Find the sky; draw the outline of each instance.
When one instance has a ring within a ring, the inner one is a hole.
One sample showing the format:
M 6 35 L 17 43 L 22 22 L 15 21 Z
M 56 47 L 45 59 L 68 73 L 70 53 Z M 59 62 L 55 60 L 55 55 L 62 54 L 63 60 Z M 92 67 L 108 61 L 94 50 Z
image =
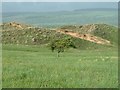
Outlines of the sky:
M 117 2 L 2 2 L 2 11 L 5 12 L 44 12 L 59 11 L 69 11 L 77 9 L 81 9 L 96 8 L 117 8 L 117 4 L 118 6 Z M 5 0 L 7 1 L 9 0 Z
M 1 0 L 4 2 L 118 2 L 120 0 Z

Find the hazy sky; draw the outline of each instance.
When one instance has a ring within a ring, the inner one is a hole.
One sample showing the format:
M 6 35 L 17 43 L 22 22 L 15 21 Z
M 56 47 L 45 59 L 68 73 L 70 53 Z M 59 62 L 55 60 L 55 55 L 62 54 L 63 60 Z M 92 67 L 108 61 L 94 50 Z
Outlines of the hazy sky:
M 4 2 L 119 2 L 119 0 L 1 0 Z
M 2 8 L 3 12 L 41 12 L 56 11 L 61 11 L 65 10 L 69 11 L 77 9 L 81 9 L 92 8 L 117 8 L 117 4 L 118 6 L 117 2 L 3 2 L 2 4 Z

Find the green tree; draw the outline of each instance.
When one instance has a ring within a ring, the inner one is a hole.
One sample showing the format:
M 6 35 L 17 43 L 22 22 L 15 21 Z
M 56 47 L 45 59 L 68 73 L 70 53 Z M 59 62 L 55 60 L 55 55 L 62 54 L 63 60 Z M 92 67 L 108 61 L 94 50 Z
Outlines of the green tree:
M 59 58 L 59 54 L 62 52 L 64 52 L 64 49 L 67 48 L 71 47 L 75 48 L 75 46 L 71 38 L 62 38 L 64 39 L 60 39 L 51 41 L 50 46 L 50 47 L 53 53 L 55 49 L 57 51 L 57 55 Z

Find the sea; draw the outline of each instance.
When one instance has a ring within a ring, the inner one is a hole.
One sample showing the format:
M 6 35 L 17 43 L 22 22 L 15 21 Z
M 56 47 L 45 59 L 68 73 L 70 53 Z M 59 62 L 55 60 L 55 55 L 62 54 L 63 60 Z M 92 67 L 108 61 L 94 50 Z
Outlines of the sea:
M 115 26 L 118 26 L 118 15 L 117 10 L 80 10 L 76 11 L 64 11 L 48 12 L 3 12 L 2 15 L 2 21 L 3 23 L 12 22 L 14 21 L 15 22 L 27 24 L 32 25 L 36 27 L 47 27 L 51 28 L 60 27 L 66 25 L 75 25 L 92 24 L 107 24 Z

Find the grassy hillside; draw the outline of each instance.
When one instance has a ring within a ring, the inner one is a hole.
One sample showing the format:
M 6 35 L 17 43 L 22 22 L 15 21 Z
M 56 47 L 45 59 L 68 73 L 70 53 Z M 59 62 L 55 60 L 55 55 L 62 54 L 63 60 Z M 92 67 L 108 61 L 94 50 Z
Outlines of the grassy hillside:
M 56 32 L 57 28 L 56 30 L 52 30 L 45 28 L 41 28 L 31 27 L 28 25 L 24 25 L 18 24 L 22 26 L 22 28 L 17 26 L 12 26 L 8 23 L 9 24 L 3 24 L 1 27 L 3 28 L 2 33 L 2 43 L 5 44 L 15 44 L 32 45 L 40 45 L 45 44 L 47 45 L 51 40 L 56 39 L 67 38 L 71 38 L 73 42 L 76 46 L 77 48 L 82 49 L 97 49 L 101 48 L 100 49 L 104 47 L 112 47 L 117 45 L 117 39 L 118 41 L 117 32 L 118 31 L 116 27 L 111 26 L 104 24 L 92 24 L 88 25 L 74 26 L 64 26 L 59 29 L 68 30 L 68 31 L 70 30 L 74 32 L 76 32 L 84 34 L 89 34 L 101 37 L 102 38 L 110 41 L 112 45 L 110 46 L 104 45 L 100 45 L 92 42 L 77 38 L 69 36 L 69 35 L 62 34 L 58 32 Z
M 63 26 L 59 29 L 68 29 L 66 30 L 70 31 L 68 30 L 78 32 L 84 34 L 89 34 L 101 37 L 101 38 L 109 40 L 112 44 L 117 44 L 118 42 L 118 28 L 117 27 L 105 24 L 89 24 L 87 25 L 88 24 L 84 25 L 74 26 L 69 25 L 71 26 L 67 25 L 69 26 Z
M 117 28 L 107 25 L 110 29 L 104 28 L 103 25 L 98 24 L 97 26 L 102 27 L 98 29 L 94 29 L 94 26 L 90 27 L 88 27 L 92 25 L 72 26 L 66 26 L 52 30 L 51 30 L 47 28 L 38 28 L 30 26 L 20 24 L 16 24 L 12 23 L 12 24 L 8 23 L 8 24 L 1 25 L 2 30 L 0 32 L 2 32 L 2 71 L 3 69 L 2 86 L 4 88 L 117 88 L 118 86 L 118 62 L 117 41 Z M 88 34 L 86 33 L 97 36 L 110 40 L 111 44 L 112 45 L 107 45 L 105 44 L 103 45 L 92 42 L 82 39 L 70 36 L 70 35 L 60 33 L 60 32 L 56 31 L 62 28 L 62 30 L 66 30 L 79 33 Z M 57 57 L 57 52 L 51 52 L 50 48 L 46 47 L 52 40 L 61 39 L 65 39 L 63 38 L 68 38 L 72 40 L 76 48 L 73 48 L 65 49 L 65 52 L 61 53 L 60 52 L 60 57 Z M 101 34 L 102 32 L 100 31 L 104 31 L 105 35 Z M 93 29 L 88 29 L 91 28 Z
M 117 59 L 118 59 L 116 50 L 105 50 L 107 49 L 101 50 L 84 50 L 72 49 L 72 48 L 63 53 L 61 53 L 59 59 L 56 52 L 52 52 L 44 46 L 35 46 L 15 45 L 11 45 L 7 44 L 9 45 L 3 45 L 3 52 L 2 50 L 3 56 L 2 55 L 3 60 L 2 62 L 3 68 L 2 66 L 3 71 L 2 84 L 3 88 L 117 88 L 118 86 L 118 63 Z

